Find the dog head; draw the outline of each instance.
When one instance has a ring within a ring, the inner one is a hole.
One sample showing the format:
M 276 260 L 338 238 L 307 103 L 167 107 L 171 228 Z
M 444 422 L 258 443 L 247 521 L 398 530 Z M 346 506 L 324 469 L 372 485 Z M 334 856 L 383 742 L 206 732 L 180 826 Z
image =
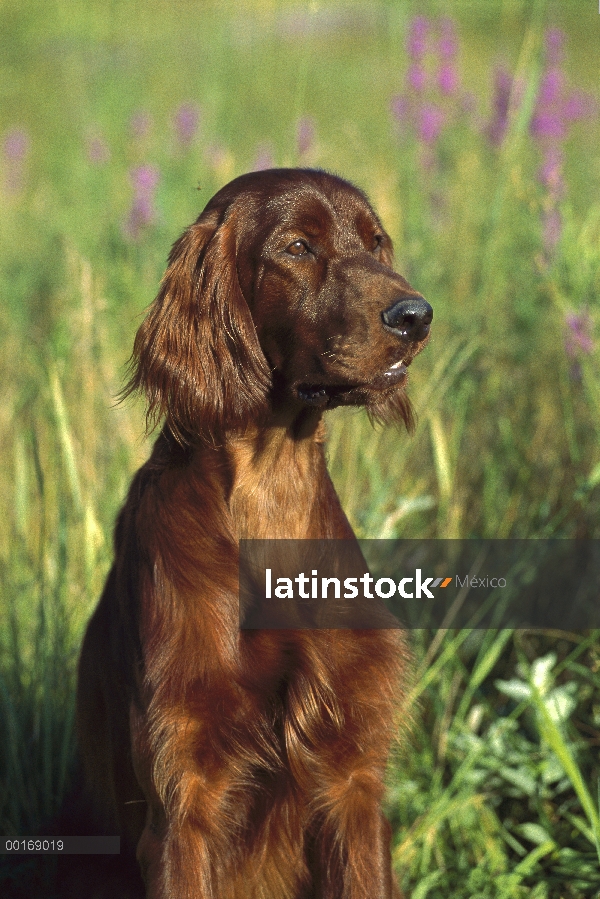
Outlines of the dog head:
M 149 422 L 165 416 L 172 431 L 181 441 L 243 428 L 282 408 L 295 415 L 307 408 L 323 410 L 342 405 L 363 405 L 375 420 L 412 422 L 411 407 L 405 390 L 408 366 L 428 340 L 433 311 L 427 302 L 392 268 L 392 243 L 364 194 L 339 177 L 317 170 L 277 169 L 242 175 L 216 193 L 199 218 L 174 245 L 160 291 L 137 335 L 134 348 L 132 378 L 125 392 L 140 388 L 147 392 Z

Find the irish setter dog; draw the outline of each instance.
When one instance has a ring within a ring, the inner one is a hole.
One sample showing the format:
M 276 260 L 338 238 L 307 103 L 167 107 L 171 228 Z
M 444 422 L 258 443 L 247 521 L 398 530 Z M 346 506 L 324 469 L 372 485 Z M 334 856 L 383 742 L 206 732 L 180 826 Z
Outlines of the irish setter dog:
M 78 731 L 89 801 L 104 832 L 121 834 L 122 853 L 136 854 L 148 899 L 386 899 L 398 895 L 391 869 L 389 826 L 380 810 L 384 773 L 407 656 L 401 630 L 239 630 L 238 555 L 240 538 L 354 538 L 326 469 L 322 414 L 337 405 L 364 406 L 375 421 L 411 424 L 411 408 L 405 392 L 408 366 L 427 340 L 433 310 L 392 267 L 392 243 L 363 193 L 339 177 L 318 170 L 276 169 L 243 175 L 221 189 L 173 247 L 158 295 L 136 336 L 129 391 L 146 392 L 149 424 L 164 422 L 151 456 L 135 477 L 116 527 L 114 565 L 84 639 L 79 668 Z

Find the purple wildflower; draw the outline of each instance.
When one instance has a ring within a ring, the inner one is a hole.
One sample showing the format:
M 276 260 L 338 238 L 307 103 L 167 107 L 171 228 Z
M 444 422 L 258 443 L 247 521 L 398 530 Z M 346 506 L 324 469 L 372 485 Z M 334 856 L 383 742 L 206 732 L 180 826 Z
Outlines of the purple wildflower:
M 565 121 L 569 123 L 592 117 L 598 113 L 598 105 L 596 100 L 589 94 L 583 91 L 576 90 L 571 92 L 564 102 L 562 111 Z
M 405 95 L 399 94 L 393 96 L 391 101 L 390 108 L 395 119 L 400 123 L 405 123 L 410 120 L 411 106 L 409 99 Z
M 153 200 L 150 196 L 140 195 L 134 198 L 126 225 L 126 233 L 132 240 L 137 240 L 144 228 L 152 224 L 155 220 L 155 210 Z
M 453 63 L 446 63 L 441 65 L 438 74 L 438 85 L 442 94 L 449 96 L 455 93 L 459 85 L 458 73 Z
M 442 60 L 448 62 L 453 60 L 456 55 L 458 47 L 458 43 L 455 24 L 451 18 L 444 18 L 441 23 L 441 34 L 438 45 L 439 54 Z
M 597 106 L 591 97 L 583 92 L 567 92 L 566 76 L 560 66 L 563 56 L 564 34 L 557 29 L 550 29 L 546 35 L 546 69 L 542 77 L 530 126 L 531 135 L 536 139 L 548 143 L 562 141 L 567 135 L 569 125 L 573 122 L 588 117 L 596 111 Z
M 427 76 L 425 68 L 420 62 L 414 62 L 408 69 L 406 78 L 409 88 L 416 93 L 420 93 L 425 89 L 427 82 Z
M 129 126 L 131 133 L 135 141 L 141 141 L 147 137 L 152 127 L 152 119 L 149 113 L 144 110 L 138 110 L 132 115 Z
M 555 66 L 560 64 L 563 60 L 563 48 L 565 41 L 565 34 L 559 28 L 552 28 L 547 30 L 545 37 L 545 42 L 546 60 L 550 66 Z
M 302 156 L 309 152 L 314 145 L 316 134 L 316 124 L 313 118 L 309 116 L 303 116 L 298 121 L 296 129 L 296 145 L 299 156 Z
M 548 139 L 562 140 L 566 135 L 567 125 L 564 113 L 564 105 L 562 101 L 564 93 L 564 74 L 559 68 L 550 68 L 544 74 L 541 81 L 536 102 L 536 107 L 530 125 L 530 129 L 533 136 L 538 139 Z
M 407 40 L 406 48 L 408 53 L 412 60 L 416 61 L 421 59 L 425 54 L 427 50 L 427 39 L 430 28 L 430 22 L 426 17 L 418 15 L 413 18 L 410 25 Z
M 130 178 L 136 194 L 143 195 L 151 195 L 155 191 L 160 179 L 160 174 L 157 168 L 151 165 L 142 165 L 131 170 L 130 174 Z
M 538 173 L 539 180 L 546 189 L 549 195 L 555 198 L 563 196 L 565 191 L 565 185 L 562 172 L 563 162 L 563 154 L 557 147 L 551 147 L 545 152 L 543 163 Z
M 14 128 L 7 133 L 4 140 L 4 154 L 7 161 L 13 163 L 22 163 L 28 154 L 30 147 L 30 141 L 27 132 L 22 128 Z
M 105 164 L 109 161 L 111 156 L 109 147 L 105 140 L 97 135 L 95 136 L 91 136 L 87 141 L 87 156 L 88 160 L 92 165 L 101 166 Z
M 421 107 L 418 128 L 418 135 L 420 140 L 425 144 L 429 146 L 433 145 L 437 140 L 440 134 L 446 119 L 445 111 L 433 103 L 426 103 Z
M 542 238 L 546 261 L 550 261 L 554 255 L 562 234 L 563 221 L 559 205 L 559 201 L 564 195 L 566 191 L 562 173 L 562 155 L 557 148 L 549 148 L 545 155 L 543 164 L 538 173 L 539 180 L 545 190 L 545 197 L 543 201 L 541 217 L 542 231 Z
M 533 136 L 537 139 L 546 139 L 560 141 L 566 136 L 566 124 L 562 116 L 557 110 L 545 109 L 541 108 L 533 117 L 530 124 L 530 129 Z
M 496 67 L 494 74 L 493 105 L 492 117 L 486 128 L 488 138 L 494 146 L 500 146 L 507 130 L 511 96 L 513 91 L 513 78 L 505 66 L 501 65 Z
M 560 211 L 556 206 L 552 205 L 542 213 L 542 223 L 543 243 L 548 257 L 552 257 L 560 240 L 562 232 L 562 217 Z
M 394 117 L 403 130 L 407 127 L 412 127 L 412 106 L 410 100 L 403 94 L 397 94 L 391 99 L 390 108 Z
M 448 17 L 435 22 L 423 16 L 416 16 L 411 21 L 408 32 L 406 46 L 409 63 L 406 73 L 404 92 L 391 98 L 391 112 L 399 127 L 399 133 L 413 133 L 420 145 L 418 151 L 420 160 L 427 172 L 435 170 L 439 162 L 434 148 L 443 131 L 450 123 L 472 116 L 472 98 L 466 98 L 461 89 L 458 69 L 456 64 L 459 46 L 456 26 L 453 20 Z
M 155 205 L 155 192 L 160 179 L 160 171 L 152 165 L 143 165 L 130 170 L 130 178 L 134 191 L 132 203 L 124 228 L 125 235 L 131 240 L 138 240 L 144 230 L 155 222 L 157 215 Z
M 565 349 L 568 357 L 575 360 L 579 354 L 590 355 L 593 351 L 595 346 L 592 334 L 592 322 L 590 314 L 587 310 L 583 310 L 578 313 L 570 313 L 566 315 L 565 320 L 566 327 L 565 340 Z
M 541 80 L 538 93 L 537 102 L 542 105 L 557 104 L 561 98 L 564 87 L 564 73 L 559 67 L 550 67 L 544 74 Z
M 181 147 L 188 148 L 193 141 L 197 133 L 200 119 L 200 110 L 196 103 L 190 102 L 181 103 L 176 111 L 173 120 L 175 132 L 177 140 Z
M 20 193 L 24 185 L 26 160 L 30 149 L 30 140 L 26 131 L 22 128 L 13 128 L 6 135 L 3 142 L 3 154 L 6 172 L 5 186 L 8 193 L 16 194 Z
M 274 158 L 272 146 L 269 142 L 258 145 L 255 159 L 251 169 L 253 171 L 263 171 L 274 167 Z

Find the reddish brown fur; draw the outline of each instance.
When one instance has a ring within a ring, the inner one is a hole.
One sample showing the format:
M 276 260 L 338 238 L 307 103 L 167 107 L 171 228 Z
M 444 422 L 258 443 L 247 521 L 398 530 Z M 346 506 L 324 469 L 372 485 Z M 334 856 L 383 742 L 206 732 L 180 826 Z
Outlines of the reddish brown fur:
M 141 389 L 147 394 L 149 423 L 166 420 L 150 459 L 136 475 L 116 528 L 114 565 L 84 641 L 79 669 L 78 728 L 87 786 L 100 826 L 121 834 L 123 851 L 136 851 L 149 899 L 389 899 L 396 894 L 391 871 L 388 826 L 380 810 L 385 769 L 406 655 L 399 630 L 239 631 L 237 547 L 240 537 L 351 538 L 352 533 L 326 470 L 320 419 L 325 407 L 364 404 L 375 419 L 411 423 L 410 408 L 396 362 L 409 363 L 426 339 L 405 339 L 382 326 L 381 311 L 414 291 L 391 267 L 391 242 L 364 196 L 349 184 L 327 173 L 305 170 L 275 170 L 243 176 L 222 189 L 174 246 L 160 291 L 136 337 L 130 391 Z M 300 239 L 311 249 L 296 256 Z

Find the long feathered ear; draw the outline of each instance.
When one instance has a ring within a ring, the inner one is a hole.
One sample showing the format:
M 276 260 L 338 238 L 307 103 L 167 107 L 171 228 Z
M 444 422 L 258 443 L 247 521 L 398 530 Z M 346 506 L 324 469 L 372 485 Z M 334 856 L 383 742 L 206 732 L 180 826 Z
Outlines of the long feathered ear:
M 159 292 L 136 336 L 130 366 L 132 375 L 122 394 L 126 396 L 140 389 L 147 396 L 147 424 L 149 431 L 164 417 L 174 436 L 182 443 L 188 443 L 198 436 L 213 439 L 229 430 L 238 430 L 265 409 L 271 381 L 269 367 L 260 347 L 251 314 L 241 290 L 236 269 L 235 218 L 231 215 L 219 224 L 213 211 L 200 217 L 173 246 Z

